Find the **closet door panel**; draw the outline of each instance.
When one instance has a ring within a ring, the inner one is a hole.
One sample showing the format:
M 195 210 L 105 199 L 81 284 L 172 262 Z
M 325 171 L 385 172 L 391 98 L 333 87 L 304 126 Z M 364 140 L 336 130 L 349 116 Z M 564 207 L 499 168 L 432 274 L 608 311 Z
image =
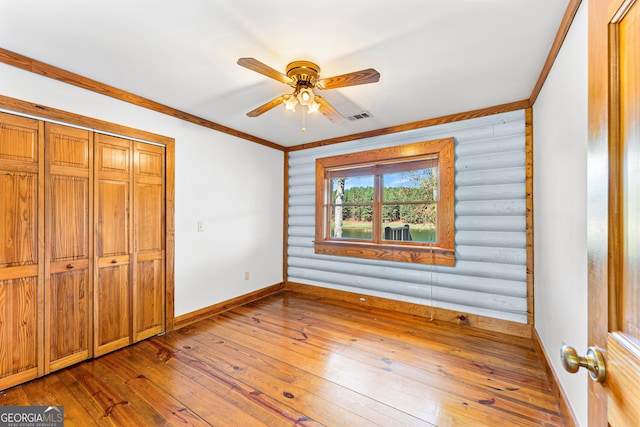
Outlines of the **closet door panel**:
M 127 345 L 131 343 L 131 271 L 132 235 L 130 207 L 132 203 L 131 178 L 131 142 L 120 138 L 104 135 L 96 135 L 95 197 L 96 229 L 96 245 L 97 273 L 94 288 L 94 355 L 101 355 Z
M 56 262 L 80 259 L 88 259 L 89 255 L 89 177 L 75 177 L 54 175 L 49 178 L 50 192 L 50 202 L 48 212 L 51 217 L 50 233 L 51 245 L 51 261 Z
M 85 130 L 52 124 L 47 124 L 47 135 L 50 164 L 54 167 L 71 167 L 73 171 L 82 170 L 89 171 L 91 152 L 89 149 L 90 143 L 90 136 L 89 132 Z
M 0 113 L 0 159 L 7 161 L 15 161 L 19 163 L 24 163 L 37 164 L 39 157 L 39 122 L 36 120 Z
M 0 167 L 0 236 L 4 236 L 0 244 L 0 268 L 8 268 L 27 265 L 36 265 L 38 261 L 38 230 L 37 226 L 38 206 L 38 174 L 36 173 L 8 170 Z
M 162 257 L 154 259 L 142 260 L 139 257 L 136 267 L 136 276 L 137 280 L 134 289 L 134 299 L 137 303 L 134 310 L 135 342 L 160 333 L 164 331 L 164 287 L 162 286 L 164 273 Z
M 135 281 L 133 289 L 134 341 L 138 341 L 160 333 L 164 331 L 164 289 L 163 214 L 163 202 L 162 185 L 146 184 L 137 184 L 136 188 L 135 201 L 136 246 L 134 275 Z
M 128 264 L 121 261 L 117 266 L 100 266 L 96 298 L 98 302 L 95 312 L 96 326 L 95 332 L 96 346 L 95 355 L 101 355 L 125 346 L 130 343 L 130 328 L 129 271 Z
M 164 148 L 165 147 L 135 142 L 135 175 L 137 181 L 142 181 L 146 178 L 153 182 L 158 182 L 162 180 L 164 176 Z
M 0 339 L 2 343 L 0 347 L 0 389 L 4 389 L 16 384 L 29 380 L 38 376 L 38 355 L 37 334 L 38 312 L 37 292 L 38 282 L 37 275 L 32 276 L 5 280 L 0 280 Z
M 18 374 L 29 375 L 37 366 L 36 330 L 37 314 L 37 278 L 38 274 L 37 239 L 37 174 L 0 170 L 0 234 L 3 238 L 0 248 L 0 337 L 2 344 L 0 348 L 0 378 Z
M 84 264 L 75 271 L 58 273 L 53 275 L 50 280 L 50 288 L 48 294 L 47 303 L 49 307 L 46 327 L 49 343 L 47 347 L 48 357 L 48 367 L 50 371 L 59 369 L 89 358 L 90 309 L 89 280 L 88 265 Z
M 164 314 L 165 301 L 164 272 L 164 148 L 147 144 L 135 143 L 134 148 L 134 179 L 135 183 L 134 206 L 134 275 L 133 298 L 133 319 L 134 341 L 138 341 L 157 334 L 163 332 L 165 323 Z
M 130 172 L 130 141 L 119 138 L 105 135 L 98 135 L 97 137 L 100 142 L 98 146 L 97 155 L 97 171 L 103 177 L 111 176 L 117 178 L 128 181 Z
M 43 196 L 40 190 L 43 180 L 43 169 L 40 163 L 40 154 L 43 148 L 42 126 L 38 121 L 0 113 L 0 344 L 0 390 L 37 377 L 42 373 L 43 301 L 43 236 L 41 227 L 43 215 Z
M 49 221 L 47 249 L 46 336 L 45 362 L 47 366 L 47 372 L 61 368 L 90 357 L 90 344 L 89 338 L 91 320 L 89 315 L 91 310 L 89 256 L 89 182 L 88 178 L 54 176 L 49 180 L 50 188 Z
M 46 148 L 46 225 L 45 274 L 46 280 L 45 373 L 65 367 L 91 357 L 90 327 L 91 323 L 90 248 L 92 225 L 91 210 L 91 176 L 92 136 L 89 131 L 48 123 L 45 130 Z
M 163 249 L 163 236 L 164 232 L 163 221 L 163 189 L 162 185 L 147 184 L 136 184 L 136 222 L 136 252 L 141 253 L 153 252 L 154 253 L 161 253 Z
M 101 180 L 98 185 L 98 208 L 97 212 L 98 228 L 98 244 L 97 248 L 99 257 L 106 257 L 116 255 L 125 255 L 130 253 L 129 244 L 129 201 L 130 195 L 128 182 L 116 181 L 109 181 Z

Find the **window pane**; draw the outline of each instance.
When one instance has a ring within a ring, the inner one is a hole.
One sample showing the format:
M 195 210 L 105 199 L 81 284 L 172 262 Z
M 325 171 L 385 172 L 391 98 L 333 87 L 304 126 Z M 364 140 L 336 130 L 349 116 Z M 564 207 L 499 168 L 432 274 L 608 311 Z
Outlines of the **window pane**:
M 373 236 L 372 215 L 373 208 L 372 205 L 367 205 L 363 206 L 351 206 L 347 207 L 341 206 L 334 206 L 331 212 L 331 238 L 338 238 L 357 239 L 372 240 Z
M 386 202 L 396 201 L 415 202 L 436 201 L 438 192 L 437 167 L 430 168 L 385 174 L 383 176 L 384 189 L 383 192 L 383 200 Z
M 383 234 L 383 240 L 407 241 L 422 242 L 436 242 L 437 204 L 402 204 L 398 205 L 386 204 L 383 207 L 383 222 L 382 226 Z
M 372 240 L 373 229 L 372 224 L 374 193 L 374 175 L 360 176 L 336 178 L 331 179 L 332 196 L 330 209 L 331 215 L 330 222 L 331 238 L 343 238 Z
M 331 204 L 352 203 L 373 203 L 374 199 L 374 176 L 370 175 L 368 176 L 362 176 L 338 178 L 331 179 L 332 199 Z

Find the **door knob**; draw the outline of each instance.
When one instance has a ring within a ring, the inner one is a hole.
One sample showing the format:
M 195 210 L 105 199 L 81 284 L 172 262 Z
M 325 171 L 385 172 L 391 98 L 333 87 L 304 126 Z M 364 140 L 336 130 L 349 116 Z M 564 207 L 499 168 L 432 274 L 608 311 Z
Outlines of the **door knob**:
M 567 345 L 563 345 L 561 349 L 561 358 L 564 369 L 571 373 L 576 373 L 581 366 L 587 369 L 592 380 L 600 383 L 604 382 L 606 375 L 606 368 L 604 358 L 601 351 L 595 347 L 589 347 L 587 351 L 586 357 L 579 356 L 574 347 Z

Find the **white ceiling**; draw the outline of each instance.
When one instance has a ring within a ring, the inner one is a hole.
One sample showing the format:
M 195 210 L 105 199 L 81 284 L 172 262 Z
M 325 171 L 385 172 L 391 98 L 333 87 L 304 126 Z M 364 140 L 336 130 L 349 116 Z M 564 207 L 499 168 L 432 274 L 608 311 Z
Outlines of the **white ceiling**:
M 512 102 L 529 98 L 542 69 L 569 0 L 328 0 L 307 3 L 276 0 L 0 0 L 0 47 L 61 68 L 280 145 L 291 146 Z M 284 73 L 288 62 L 302 59 L 317 62 L 324 78 L 372 67 L 382 75 L 378 83 L 317 92 L 345 116 L 368 110 L 373 118 L 334 124 L 319 114 L 307 115 L 306 132 L 301 132 L 302 115 L 277 107 L 256 118 L 248 118 L 245 113 L 282 94 L 292 92 L 290 87 L 235 64 L 239 57 L 253 57 Z

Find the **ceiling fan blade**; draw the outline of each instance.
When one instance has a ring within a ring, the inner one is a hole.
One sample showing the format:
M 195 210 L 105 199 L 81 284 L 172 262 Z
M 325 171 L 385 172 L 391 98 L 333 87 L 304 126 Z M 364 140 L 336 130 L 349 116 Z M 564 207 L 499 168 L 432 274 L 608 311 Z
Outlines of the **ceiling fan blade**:
M 337 123 L 343 120 L 344 118 L 336 109 L 323 98 L 321 96 L 315 95 L 314 101 L 320 104 L 319 111 L 327 118 L 333 123 Z
M 247 113 L 247 116 L 252 117 L 256 117 L 266 112 L 282 103 L 287 95 L 282 95 L 262 105 Z
M 287 76 L 263 63 L 253 58 L 240 58 L 237 62 L 237 64 L 244 67 L 268 77 L 289 85 L 293 84 L 293 80 Z
M 373 68 L 367 69 L 332 77 L 321 79 L 317 82 L 316 86 L 320 89 L 326 90 L 349 86 L 372 83 L 378 82 L 380 78 L 380 74 Z

